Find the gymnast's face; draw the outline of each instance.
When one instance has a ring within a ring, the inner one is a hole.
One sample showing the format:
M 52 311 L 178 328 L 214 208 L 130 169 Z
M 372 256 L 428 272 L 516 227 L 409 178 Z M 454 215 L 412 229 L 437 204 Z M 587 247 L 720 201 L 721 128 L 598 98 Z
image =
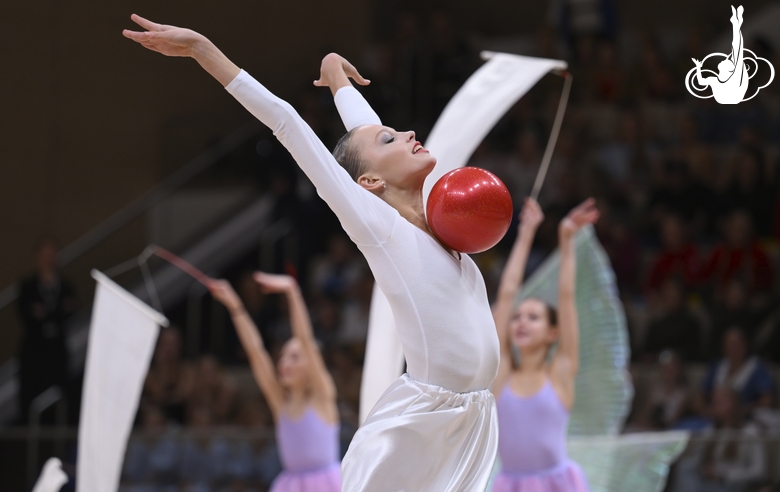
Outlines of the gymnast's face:
M 538 299 L 525 299 L 516 309 L 509 324 L 511 342 L 521 350 L 534 350 L 540 348 L 546 349 L 556 341 L 558 336 L 558 329 L 551 325 L 546 304 Z
M 435 166 L 436 160 L 416 139 L 414 131 L 398 132 L 388 127 L 377 125 L 365 125 L 354 130 L 350 145 L 356 145 L 361 158 L 366 164 L 366 171 L 358 179 L 358 183 L 371 191 L 380 192 L 384 190 L 399 189 L 403 190 L 421 187 L 425 179 Z M 386 183 L 386 188 L 382 186 L 382 182 Z
M 280 382 L 282 386 L 288 389 L 292 389 L 305 388 L 308 382 L 307 376 L 308 364 L 303 348 L 299 340 L 293 338 L 284 344 L 278 364 L 278 370 Z

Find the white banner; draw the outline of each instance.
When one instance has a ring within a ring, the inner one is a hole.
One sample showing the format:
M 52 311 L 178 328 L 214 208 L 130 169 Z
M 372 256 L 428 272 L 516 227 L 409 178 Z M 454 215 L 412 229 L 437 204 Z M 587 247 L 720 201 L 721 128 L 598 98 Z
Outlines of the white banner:
M 97 285 L 89 335 L 78 440 L 77 492 L 115 492 L 118 488 L 125 449 L 137 409 L 143 385 L 153 353 L 160 325 L 167 326 L 168 322 L 164 316 L 152 309 L 101 273 L 93 270 L 92 275 L 97 281 Z
M 565 61 L 529 57 L 502 53 L 482 53 L 489 61 L 474 73 L 459 90 L 443 111 L 424 146 L 437 158 L 437 165 L 426 180 L 423 191 L 424 203 L 435 182 L 449 171 L 464 166 L 479 144 L 502 116 L 543 76 L 552 70 L 565 70 L 567 65 Z M 401 375 L 403 368 L 402 349 L 389 305 L 383 293 L 375 286 L 372 300 L 365 360 L 361 386 L 360 417 L 361 424 L 387 387 Z

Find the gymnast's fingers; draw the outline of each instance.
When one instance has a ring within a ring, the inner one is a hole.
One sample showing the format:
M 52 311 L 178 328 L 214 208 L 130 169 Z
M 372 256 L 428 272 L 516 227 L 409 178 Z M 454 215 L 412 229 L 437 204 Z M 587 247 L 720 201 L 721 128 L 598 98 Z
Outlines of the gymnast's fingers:
M 131 14 L 131 20 L 142 27 L 150 31 L 159 31 L 164 30 L 165 26 L 155 23 L 136 14 Z
M 370 80 L 364 78 L 357 70 L 354 66 L 345 60 L 345 65 L 346 63 L 348 69 L 347 74 L 360 85 L 366 86 L 370 84 Z
M 126 37 L 139 43 L 148 42 L 149 39 L 148 32 L 143 32 L 133 31 L 125 29 L 122 33 Z

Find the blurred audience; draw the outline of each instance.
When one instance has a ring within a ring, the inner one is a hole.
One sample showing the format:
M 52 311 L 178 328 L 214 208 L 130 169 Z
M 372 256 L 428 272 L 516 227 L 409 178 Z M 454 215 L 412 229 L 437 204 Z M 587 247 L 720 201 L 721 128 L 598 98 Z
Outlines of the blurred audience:
M 181 451 L 181 444 L 172 433 L 163 410 L 156 406 L 149 404 L 140 407 L 142 437 L 131 440 L 128 445 L 124 463 L 123 474 L 125 481 L 133 485 L 127 488 L 128 492 L 140 491 L 153 486 L 162 487 L 175 485 L 178 481 L 178 470 Z
M 644 405 L 643 411 L 639 418 L 641 426 L 650 429 L 660 430 L 676 428 L 678 424 L 691 414 L 693 410 L 693 394 L 688 383 L 684 365 L 679 355 L 672 350 L 665 350 L 660 355 L 658 360 L 659 370 L 658 378 L 653 380 L 646 392 L 648 398 Z
M 224 371 L 217 359 L 211 355 L 204 355 L 199 358 L 191 374 L 191 379 L 188 383 L 188 393 L 187 404 L 188 422 L 196 419 L 204 425 L 210 424 L 221 425 L 232 422 L 237 412 L 237 392 L 236 385 Z
M 656 357 L 663 351 L 669 349 L 676 351 L 687 361 L 702 361 L 702 329 L 700 321 L 691 311 L 685 301 L 684 294 L 681 284 L 675 279 L 669 278 L 662 285 L 660 291 L 656 318 L 648 325 L 647 336 L 643 351 L 644 357 L 652 359 Z
M 745 331 L 738 327 L 731 327 L 723 334 L 722 347 L 723 358 L 712 364 L 702 386 L 702 395 L 705 401 L 711 401 L 714 393 L 721 388 L 727 388 L 735 392 L 739 397 L 740 405 L 749 413 L 757 407 L 768 407 L 772 404 L 774 387 L 773 378 L 765 366 L 758 357 L 751 354 Z
M 684 287 L 685 292 L 690 292 L 696 287 L 700 268 L 700 258 L 698 249 L 687 236 L 685 224 L 679 215 L 668 214 L 661 219 L 660 227 L 661 247 L 650 267 L 646 283 L 647 293 L 651 298 L 659 296 L 662 285 L 669 280 L 674 280 Z
M 750 347 L 753 347 L 759 325 L 768 315 L 767 310 L 762 307 L 749 306 L 751 298 L 743 281 L 734 277 L 724 286 L 722 302 L 714 303 L 710 311 L 712 319 L 709 337 L 710 343 L 709 358 L 714 359 L 723 355 L 721 342 L 727 329 L 734 326 L 740 327 L 744 333 Z
M 355 287 L 355 295 L 345 303 L 342 310 L 343 325 L 339 335 L 339 342 L 342 344 L 365 344 L 367 336 L 369 315 L 374 286 L 374 280 L 370 270 L 366 269 L 357 283 Z
M 329 365 L 337 390 L 339 411 L 342 421 L 348 429 L 357 430 L 359 423 L 360 386 L 362 378 L 362 366 L 361 362 L 349 346 L 343 346 L 332 351 Z
M 146 378 L 142 400 L 144 404 L 152 405 L 163 413 L 165 420 L 184 425 L 186 418 L 186 405 L 191 389 L 190 384 L 191 378 L 190 373 L 192 368 L 182 360 L 182 344 L 181 335 L 177 327 L 171 326 L 160 331 L 152 361 Z
M 769 293 L 774 281 L 774 270 L 766 252 L 754 235 L 752 218 L 746 209 L 737 209 L 726 215 L 724 223 L 724 240 L 715 246 L 709 257 L 705 262 L 700 279 L 711 289 L 714 300 L 718 302 L 722 301 L 725 295 L 725 289 L 729 281 L 736 278 L 744 282 L 749 295 L 761 301 L 765 295 Z
M 315 293 L 336 302 L 341 302 L 351 295 L 356 284 L 361 277 L 363 266 L 362 261 L 356 257 L 355 245 L 342 233 L 333 235 L 329 240 L 327 254 L 314 263 L 313 268 L 310 289 Z
M 683 361 L 677 353 L 671 350 L 665 350 L 658 356 L 658 374 L 653 374 L 652 378 L 637 398 L 629 426 L 633 430 L 659 430 L 683 428 L 688 428 L 692 424 L 685 421 L 694 414 L 694 395 L 689 384 Z
M 713 420 L 712 428 L 703 437 L 710 437 L 699 444 L 697 448 L 681 459 L 677 465 L 674 490 L 682 492 L 737 492 L 749 490 L 764 478 L 767 462 L 765 450 L 759 438 L 760 434 L 756 426 L 746 421 L 740 403 L 740 395 L 729 387 L 719 387 L 712 395 L 711 413 Z

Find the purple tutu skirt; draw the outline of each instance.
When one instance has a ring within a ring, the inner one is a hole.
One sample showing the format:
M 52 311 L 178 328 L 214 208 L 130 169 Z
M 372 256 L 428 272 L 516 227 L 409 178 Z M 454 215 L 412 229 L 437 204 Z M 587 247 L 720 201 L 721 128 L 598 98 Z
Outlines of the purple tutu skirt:
M 552 469 L 536 473 L 520 474 L 501 471 L 495 478 L 491 492 L 590 492 L 584 473 L 578 465 L 570 460 Z
M 341 492 L 341 485 L 340 464 L 336 463 L 328 467 L 304 472 L 295 472 L 283 471 L 274 481 L 269 492 Z

